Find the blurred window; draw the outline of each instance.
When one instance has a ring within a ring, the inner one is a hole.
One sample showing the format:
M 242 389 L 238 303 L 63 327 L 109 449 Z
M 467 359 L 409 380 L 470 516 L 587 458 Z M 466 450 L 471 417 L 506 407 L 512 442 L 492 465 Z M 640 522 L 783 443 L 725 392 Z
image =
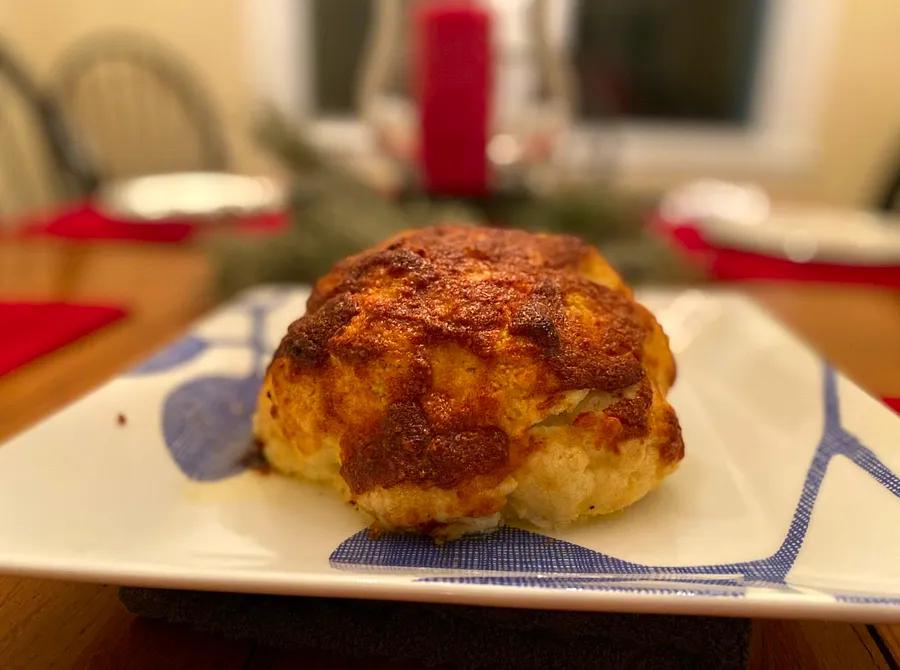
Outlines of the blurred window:
M 689 3 L 667 0 L 582 0 L 573 4 L 569 48 L 579 90 L 581 115 L 590 120 L 619 116 L 653 119 L 673 119 L 707 121 L 746 121 L 751 109 L 751 90 L 759 51 L 762 20 L 766 3 L 760 0 L 693 0 Z M 355 85 L 373 13 L 373 0 L 313 0 L 311 10 L 312 36 L 315 41 L 313 71 L 314 103 L 317 113 L 328 116 L 352 115 L 355 107 Z M 531 3 L 515 3 L 516 11 Z
M 366 41 L 374 4 L 373 0 L 315 0 L 312 4 L 312 33 L 315 43 L 313 70 L 314 103 L 317 112 L 324 115 L 345 116 L 355 112 L 356 84 L 357 76 Z
M 836 31 L 839 0 L 543 0 L 549 17 L 548 35 L 551 45 L 563 45 L 573 67 L 578 117 L 566 140 L 565 159 L 576 170 L 601 169 L 612 159 L 625 170 L 715 171 L 737 167 L 746 173 L 780 171 L 785 174 L 806 169 L 813 159 L 827 64 Z M 378 0 L 245 0 L 248 10 L 249 54 L 260 94 L 291 116 L 312 121 L 314 140 L 337 154 L 373 152 L 376 146 L 356 113 L 357 82 L 370 31 L 374 27 Z M 526 28 L 517 29 L 522 39 L 509 39 L 507 27 L 529 25 L 538 0 L 485 0 L 499 15 L 495 46 L 499 72 L 497 111 L 521 109 L 536 85 L 540 96 L 542 85 L 523 63 L 534 63 Z M 409 79 L 403 60 L 391 76 L 401 94 Z M 404 21 L 397 41 L 399 58 L 405 58 L 409 27 Z M 384 0 L 405 17 L 410 0 Z
M 687 3 L 671 0 L 583 0 L 578 2 L 572 17 L 570 46 L 577 84 L 581 114 L 591 120 L 614 116 L 621 116 L 660 120 L 668 119 L 731 122 L 747 122 L 751 111 L 751 90 L 759 54 L 761 26 L 766 3 L 756 0 L 693 0 Z

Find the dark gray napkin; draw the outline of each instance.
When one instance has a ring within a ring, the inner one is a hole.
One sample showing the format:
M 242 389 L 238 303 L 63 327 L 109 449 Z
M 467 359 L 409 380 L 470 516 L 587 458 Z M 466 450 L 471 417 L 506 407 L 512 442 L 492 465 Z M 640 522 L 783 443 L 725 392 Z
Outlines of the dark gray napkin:
M 749 646 L 750 620 L 702 617 L 566 612 L 358 600 L 254 595 L 133 588 L 122 587 L 118 597 L 133 614 L 184 625 L 224 636 L 282 648 L 311 648 L 352 657 L 384 657 L 459 668 L 521 669 L 580 668 L 703 668 L 707 670 L 745 667 Z

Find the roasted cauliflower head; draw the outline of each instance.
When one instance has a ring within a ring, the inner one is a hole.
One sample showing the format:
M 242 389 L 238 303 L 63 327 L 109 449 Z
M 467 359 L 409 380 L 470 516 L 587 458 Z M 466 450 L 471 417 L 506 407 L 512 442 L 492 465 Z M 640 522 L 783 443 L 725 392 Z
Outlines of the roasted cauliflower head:
M 684 454 L 680 427 L 666 396 L 676 372 L 665 334 L 649 311 L 635 301 L 631 291 L 594 248 L 575 237 L 447 224 L 401 234 L 373 249 L 345 259 L 317 282 L 304 315 L 289 327 L 267 371 L 255 418 L 255 431 L 266 459 L 280 472 L 329 483 L 372 519 L 374 529 L 424 532 L 443 539 L 494 528 L 505 518 L 518 518 L 546 528 L 622 509 L 644 496 L 677 466 Z

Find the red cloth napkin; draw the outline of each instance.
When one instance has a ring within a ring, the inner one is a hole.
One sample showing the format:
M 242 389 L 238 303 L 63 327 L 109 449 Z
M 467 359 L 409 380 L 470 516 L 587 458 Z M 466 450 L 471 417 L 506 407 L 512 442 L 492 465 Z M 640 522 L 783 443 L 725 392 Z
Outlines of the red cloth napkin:
M 900 415 L 900 397 L 886 397 L 882 399 L 886 404 L 896 412 Z
M 39 221 L 25 227 L 23 231 L 25 235 L 51 236 L 72 240 L 84 240 L 137 241 L 159 243 L 179 243 L 190 239 L 205 226 L 194 221 L 173 219 L 157 222 L 138 222 L 113 218 L 86 202 L 70 205 L 47 220 Z M 236 228 L 243 231 L 257 233 L 275 232 L 287 224 L 287 213 L 282 211 L 256 215 L 239 219 L 235 224 Z
M 0 302 L 0 372 L 1 376 L 44 354 L 48 353 L 121 318 L 127 314 L 125 309 L 115 306 L 78 304 L 62 302 Z
M 668 238 L 692 260 L 703 268 L 711 278 L 722 280 L 775 280 L 863 284 L 900 289 L 900 266 L 864 266 L 817 262 L 801 263 L 757 253 L 717 246 L 705 239 L 699 229 L 687 221 L 667 221 L 657 217 L 651 223 L 653 229 Z

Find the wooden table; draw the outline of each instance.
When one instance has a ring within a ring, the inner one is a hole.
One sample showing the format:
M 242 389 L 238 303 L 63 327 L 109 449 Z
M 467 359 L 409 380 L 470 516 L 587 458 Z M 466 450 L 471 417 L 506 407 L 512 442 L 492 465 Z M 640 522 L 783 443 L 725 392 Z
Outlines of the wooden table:
M 96 385 L 178 334 L 188 323 L 211 305 L 211 271 L 200 251 L 136 245 L 71 245 L 41 241 L 0 242 L 0 295 L 48 299 L 66 298 L 124 303 L 132 309 L 130 317 L 0 379 L 0 439 L 7 437 Z M 396 667 L 388 662 L 362 662 L 310 652 L 278 652 L 247 643 L 222 640 L 179 627 L 136 619 L 118 603 L 115 586 L 0 577 L 0 668 L 73 667 L 259 668 L 300 666 L 338 668 Z M 832 361 L 874 394 L 900 395 L 900 293 L 859 287 L 757 284 L 746 290 L 823 352 Z M 900 626 L 854 625 L 828 622 L 761 620 L 754 621 L 751 668 L 897 668 L 900 663 Z

